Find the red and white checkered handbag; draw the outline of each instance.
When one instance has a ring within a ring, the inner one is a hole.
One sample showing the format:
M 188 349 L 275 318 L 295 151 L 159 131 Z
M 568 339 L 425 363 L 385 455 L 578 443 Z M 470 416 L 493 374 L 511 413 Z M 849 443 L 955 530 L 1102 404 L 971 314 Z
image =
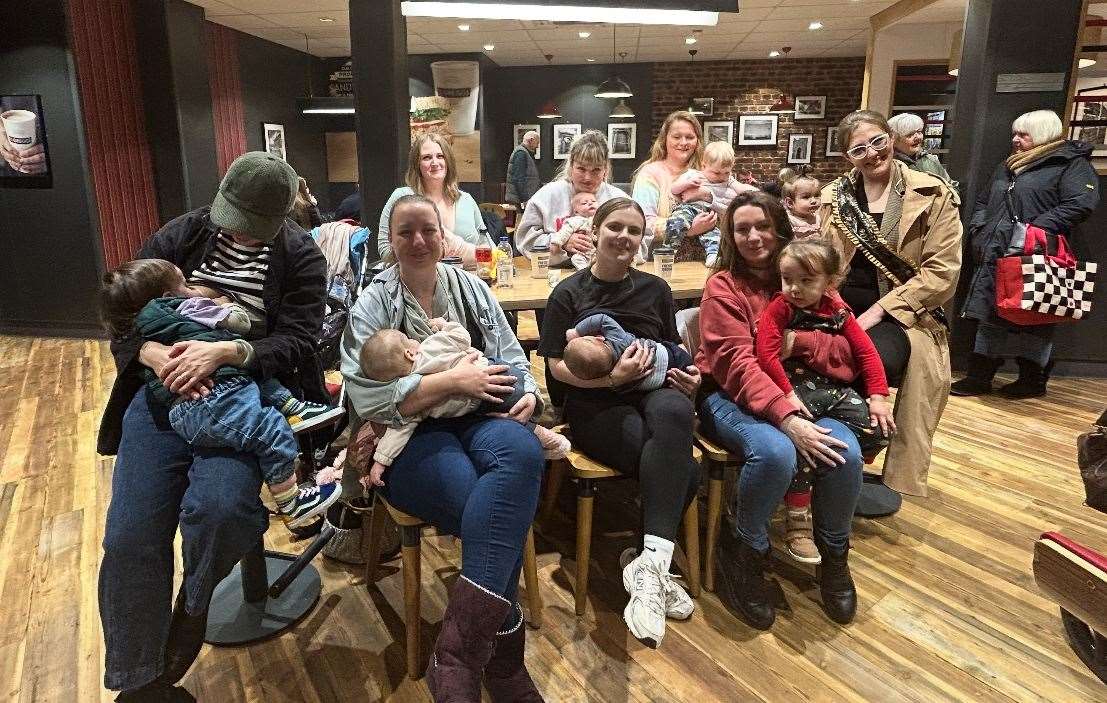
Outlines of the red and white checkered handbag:
M 1090 315 L 1097 262 L 1076 262 L 1063 235 L 1057 235 L 1057 255 L 1048 255 L 1046 231 L 1034 226 L 1028 226 L 1022 253 L 999 258 L 996 263 L 996 296 L 997 312 L 1001 318 L 1020 325 L 1037 325 L 1079 320 Z M 1043 253 L 1034 253 L 1039 244 Z

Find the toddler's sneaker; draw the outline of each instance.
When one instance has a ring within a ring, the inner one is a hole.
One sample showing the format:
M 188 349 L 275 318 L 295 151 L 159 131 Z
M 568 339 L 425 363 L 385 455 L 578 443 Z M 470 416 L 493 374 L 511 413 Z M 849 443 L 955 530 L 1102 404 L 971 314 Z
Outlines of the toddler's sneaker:
M 321 404 L 290 398 L 280 409 L 281 414 L 285 416 L 293 430 L 295 434 L 325 423 L 343 413 L 343 409 L 339 407 L 333 407 Z
M 686 591 L 676 581 L 677 577 L 671 574 L 664 574 L 663 583 L 665 598 L 666 617 L 677 620 L 687 620 L 694 613 L 694 602 Z M 633 547 L 629 547 L 621 553 L 619 561 L 620 567 L 624 569 L 636 558 L 637 550 Z
M 821 558 L 813 539 L 813 525 L 810 507 L 796 509 L 788 507 L 787 512 L 785 535 L 786 549 L 789 556 L 796 561 L 807 564 L 821 564 Z
M 658 648 L 664 636 L 666 624 L 665 587 L 665 577 L 659 564 L 643 552 L 628 563 L 623 570 L 623 585 L 629 596 L 628 602 L 624 610 L 624 619 L 632 635 L 649 647 Z
M 536 425 L 534 431 L 541 444 L 545 458 L 552 460 L 562 459 L 566 457 L 571 448 L 571 444 L 568 438 L 541 425 Z
M 289 528 L 298 528 L 325 511 L 342 496 L 341 484 L 337 481 L 329 484 L 308 486 L 300 490 L 295 500 L 289 505 L 282 508 L 282 516 Z

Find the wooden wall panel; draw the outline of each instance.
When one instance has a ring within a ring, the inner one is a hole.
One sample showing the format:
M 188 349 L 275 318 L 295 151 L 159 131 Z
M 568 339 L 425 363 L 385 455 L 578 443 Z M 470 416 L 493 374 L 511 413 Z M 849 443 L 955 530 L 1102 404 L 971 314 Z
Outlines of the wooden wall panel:
M 130 259 L 147 236 L 158 228 L 157 202 L 152 161 L 145 128 L 131 3 L 126 0 L 69 0 L 73 53 L 78 75 L 78 85 L 91 175 L 97 206 L 105 264 L 110 268 Z
M 220 177 L 224 174 L 234 159 L 247 151 L 242 91 L 237 38 L 236 32 L 225 26 L 205 21 L 208 66 L 209 70 L 218 166 Z

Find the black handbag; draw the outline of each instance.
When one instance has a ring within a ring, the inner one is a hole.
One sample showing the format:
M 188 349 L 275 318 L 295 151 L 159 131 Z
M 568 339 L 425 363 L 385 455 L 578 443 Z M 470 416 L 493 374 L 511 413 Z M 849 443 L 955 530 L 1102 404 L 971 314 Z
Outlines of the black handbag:
M 1107 514 L 1107 410 L 1098 419 L 1093 430 L 1080 435 L 1078 439 L 1078 464 L 1085 488 L 1087 505 Z

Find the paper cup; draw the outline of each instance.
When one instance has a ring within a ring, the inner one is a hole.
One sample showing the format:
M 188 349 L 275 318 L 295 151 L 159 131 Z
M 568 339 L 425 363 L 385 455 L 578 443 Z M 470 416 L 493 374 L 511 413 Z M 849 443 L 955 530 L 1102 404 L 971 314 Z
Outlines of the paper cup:
M 33 112 L 25 110 L 10 110 L 0 113 L 0 120 L 3 124 L 9 144 L 16 149 L 23 150 L 28 149 L 37 143 L 36 116 Z
M 431 63 L 431 67 L 435 88 L 435 94 L 447 99 L 452 107 L 447 121 L 449 128 L 454 134 L 461 135 L 473 133 L 476 129 L 476 122 L 480 83 L 479 63 L 470 61 L 439 61 Z

